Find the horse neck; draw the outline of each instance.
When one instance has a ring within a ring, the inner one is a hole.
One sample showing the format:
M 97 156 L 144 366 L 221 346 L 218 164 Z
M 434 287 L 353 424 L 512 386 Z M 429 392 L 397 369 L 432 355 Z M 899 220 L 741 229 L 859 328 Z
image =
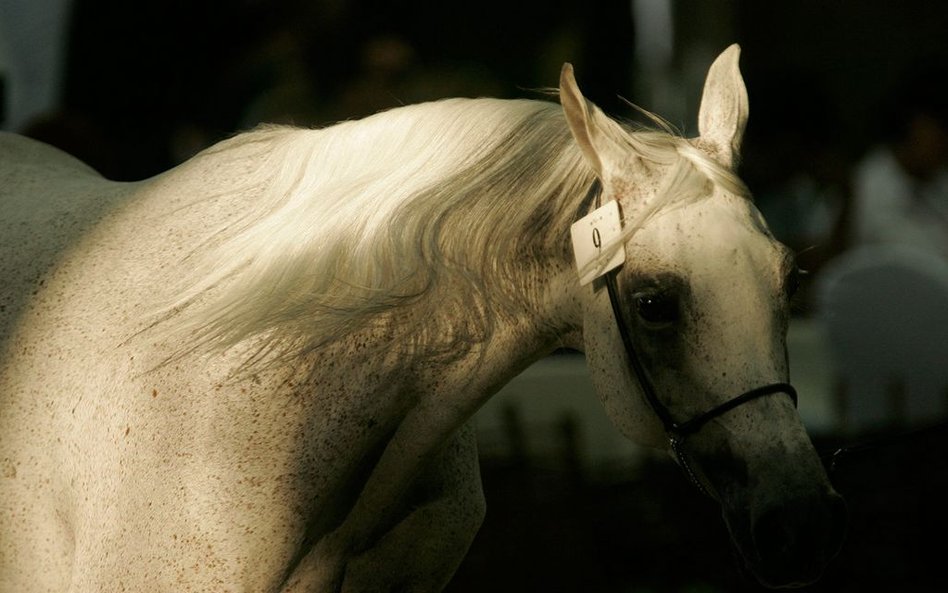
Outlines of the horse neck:
M 554 255 L 543 260 L 524 265 L 522 272 L 535 287 L 525 298 L 520 316 L 514 318 L 512 322 L 501 322 L 501 332 L 508 332 L 524 347 L 526 356 L 536 360 L 559 348 L 582 349 L 582 315 L 580 287 L 572 260 L 560 255 Z
M 491 331 L 488 338 L 463 352 L 451 367 L 463 370 L 461 374 L 469 378 L 470 384 L 485 396 L 489 396 L 533 363 L 561 348 L 582 349 L 582 313 L 579 303 L 579 284 L 571 262 L 561 258 L 554 258 L 545 262 L 524 265 L 522 273 L 529 275 L 536 287 L 534 295 L 526 299 L 515 309 L 505 309 L 488 302 L 485 307 L 495 312 L 491 321 Z

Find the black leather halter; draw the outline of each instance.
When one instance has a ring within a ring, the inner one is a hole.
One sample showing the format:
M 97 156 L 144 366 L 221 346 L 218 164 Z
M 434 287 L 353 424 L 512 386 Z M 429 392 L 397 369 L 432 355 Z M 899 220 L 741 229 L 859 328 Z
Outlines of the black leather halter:
M 636 352 L 618 296 L 617 275 L 621 266 L 606 273 L 604 277 L 612 309 L 624 347 L 626 356 L 643 393 L 650 406 L 661 421 L 669 439 L 671 448 L 679 464 L 690 480 L 701 492 L 710 495 L 687 460 L 683 446 L 684 438 L 698 431 L 709 421 L 745 403 L 766 395 L 784 393 L 790 396 L 795 406 L 797 405 L 797 394 L 795 388 L 788 383 L 778 382 L 757 387 L 724 402 L 684 422 L 677 422 L 668 409 L 660 400 L 645 368 Z M 589 193 L 583 203 L 595 202 L 595 209 L 600 206 L 602 185 L 597 178 L 590 189 Z

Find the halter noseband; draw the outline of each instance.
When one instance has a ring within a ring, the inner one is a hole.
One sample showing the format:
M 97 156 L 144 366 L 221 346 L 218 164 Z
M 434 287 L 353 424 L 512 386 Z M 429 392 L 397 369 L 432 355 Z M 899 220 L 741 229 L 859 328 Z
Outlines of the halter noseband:
M 707 422 L 745 403 L 766 395 L 784 393 L 790 396 L 795 406 L 797 405 L 797 394 L 795 388 L 788 383 L 778 382 L 757 387 L 746 392 L 684 422 L 676 422 L 668 409 L 660 400 L 645 368 L 636 352 L 618 297 L 617 277 L 619 268 L 615 268 L 607 272 L 604 276 L 612 310 L 629 363 L 644 395 L 650 406 L 661 421 L 668 436 L 671 448 L 679 464 L 690 480 L 702 493 L 710 495 L 699 479 L 688 461 L 683 448 L 683 440 L 689 435 L 699 431 Z M 587 204 L 594 199 L 596 208 L 600 206 L 602 184 L 597 179 L 591 187 L 583 204 Z

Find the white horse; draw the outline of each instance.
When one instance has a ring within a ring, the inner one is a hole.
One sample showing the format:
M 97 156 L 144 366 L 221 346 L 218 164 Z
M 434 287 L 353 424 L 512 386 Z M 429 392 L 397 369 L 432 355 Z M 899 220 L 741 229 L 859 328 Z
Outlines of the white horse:
M 0 279 L 0 590 L 5 592 L 197 591 L 440 591 L 468 549 L 485 511 L 470 417 L 493 393 L 528 365 L 561 346 L 584 350 L 598 394 L 615 425 L 637 443 L 670 448 L 698 485 L 719 501 L 734 543 L 762 583 L 778 586 L 813 582 L 840 545 L 845 515 L 794 408 L 784 341 L 794 261 L 770 234 L 733 170 L 748 112 L 735 45 L 723 53 L 709 70 L 699 115 L 700 138 L 688 140 L 662 131 L 634 131 L 610 119 L 581 95 L 568 65 L 563 68 L 559 105 L 541 101 L 449 100 L 399 109 L 320 130 L 266 128 L 229 139 L 165 174 L 137 183 L 111 183 L 65 153 L 20 137 L 0 139 Z M 571 224 L 595 208 L 594 201 L 617 202 L 624 221 L 587 267 L 602 277 L 581 285 L 569 239 Z M 600 265 L 621 251 L 626 261 L 610 272 Z

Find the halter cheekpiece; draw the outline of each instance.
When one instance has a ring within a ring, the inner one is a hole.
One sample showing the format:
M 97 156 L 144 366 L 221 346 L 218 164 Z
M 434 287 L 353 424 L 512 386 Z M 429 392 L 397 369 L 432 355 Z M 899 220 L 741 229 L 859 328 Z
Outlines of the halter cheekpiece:
M 650 406 L 661 421 L 668 436 L 671 448 L 679 464 L 690 480 L 702 493 L 709 494 L 688 462 L 683 446 L 685 437 L 698 431 L 709 421 L 743 404 L 763 396 L 780 393 L 788 394 L 796 407 L 797 403 L 797 393 L 794 387 L 788 383 L 779 382 L 756 387 L 716 406 L 684 422 L 676 422 L 668 409 L 659 399 L 655 388 L 634 347 L 618 296 L 617 275 L 621 266 L 605 273 L 603 277 L 608 293 L 613 314 L 623 343 L 626 356 L 643 393 Z M 594 201 L 596 209 L 600 206 L 602 185 L 598 178 L 592 185 L 583 203 L 584 205 Z

